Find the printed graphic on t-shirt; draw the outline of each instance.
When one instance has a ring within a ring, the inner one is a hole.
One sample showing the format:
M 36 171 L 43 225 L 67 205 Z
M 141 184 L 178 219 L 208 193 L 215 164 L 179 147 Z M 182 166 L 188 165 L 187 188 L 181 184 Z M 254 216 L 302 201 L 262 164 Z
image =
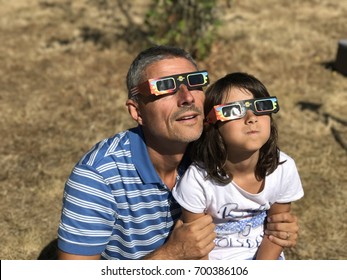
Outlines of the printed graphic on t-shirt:
M 258 247 L 262 241 L 263 233 L 263 227 L 266 216 L 266 211 L 263 206 L 256 210 L 252 209 L 248 210 L 244 209 L 238 209 L 238 205 L 235 203 L 231 203 L 226 205 L 223 205 L 218 212 L 221 216 L 222 219 L 226 219 L 228 221 L 222 224 L 217 224 L 215 230 L 217 234 L 215 241 L 216 246 L 221 247 L 246 247 L 251 248 Z

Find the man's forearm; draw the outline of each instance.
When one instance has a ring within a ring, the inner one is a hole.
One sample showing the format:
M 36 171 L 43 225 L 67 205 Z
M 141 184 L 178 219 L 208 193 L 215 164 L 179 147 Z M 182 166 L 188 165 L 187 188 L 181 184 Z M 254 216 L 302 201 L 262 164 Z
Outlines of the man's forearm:
M 172 251 L 170 252 L 166 245 L 164 245 L 154 251 L 143 257 L 144 260 L 175 260 L 179 259 L 178 256 L 175 256 Z

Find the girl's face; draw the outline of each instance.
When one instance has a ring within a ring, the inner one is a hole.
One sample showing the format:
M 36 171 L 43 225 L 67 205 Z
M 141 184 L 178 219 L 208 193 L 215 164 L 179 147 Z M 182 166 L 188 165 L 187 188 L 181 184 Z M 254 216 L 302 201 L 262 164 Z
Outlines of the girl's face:
M 220 123 L 219 127 L 219 131 L 226 144 L 229 155 L 236 156 L 244 154 L 257 152 L 268 140 L 270 136 L 271 127 L 270 125 L 271 120 L 269 115 L 256 116 L 251 110 L 247 110 L 246 115 L 241 119 L 223 122 Z M 226 94 L 226 98 L 223 100 L 223 104 L 227 103 L 254 98 L 253 94 L 246 89 L 233 88 Z

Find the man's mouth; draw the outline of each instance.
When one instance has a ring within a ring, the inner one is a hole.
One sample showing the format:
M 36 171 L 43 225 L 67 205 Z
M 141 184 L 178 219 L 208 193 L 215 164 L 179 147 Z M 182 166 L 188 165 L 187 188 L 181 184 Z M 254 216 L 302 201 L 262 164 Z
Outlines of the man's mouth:
M 195 118 L 199 115 L 197 114 L 192 114 L 188 115 L 182 116 L 177 119 L 177 121 L 181 121 L 190 120 Z
M 193 114 L 186 114 L 183 116 L 181 116 L 175 120 L 179 121 L 187 121 L 192 120 L 198 117 L 200 115 L 196 113 L 191 113 Z

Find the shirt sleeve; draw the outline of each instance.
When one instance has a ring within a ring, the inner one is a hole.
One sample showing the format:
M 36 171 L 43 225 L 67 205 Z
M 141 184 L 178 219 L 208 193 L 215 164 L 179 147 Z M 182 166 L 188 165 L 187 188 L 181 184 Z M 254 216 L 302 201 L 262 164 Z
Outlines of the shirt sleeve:
M 115 219 L 115 202 L 108 185 L 98 171 L 91 166 L 84 164 L 80 164 L 75 167 L 65 185 L 63 200 L 61 219 L 58 231 L 58 247 L 65 252 L 73 254 L 90 255 L 100 254 L 105 248 L 111 235 Z
M 279 166 L 283 169 L 282 182 L 280 185 L 280 192 L 278 196 L 277 203 L 286 203 L 293 202 L 300 199 L 304 196 L 304 192 L 300 177 L 294 160 L 290 157 L 282 153 L 281 156 L 281 161 L 284 160 L 286 162 Z
M 172 192 L 174 197 L 179 204 L 185 209 L 193 213 L 203 213 L 206 208 L 206 194 L 205 189 L 206 181 L 204 180 L 204 176 L 200 170 L 194 165 L 190 165 Z

